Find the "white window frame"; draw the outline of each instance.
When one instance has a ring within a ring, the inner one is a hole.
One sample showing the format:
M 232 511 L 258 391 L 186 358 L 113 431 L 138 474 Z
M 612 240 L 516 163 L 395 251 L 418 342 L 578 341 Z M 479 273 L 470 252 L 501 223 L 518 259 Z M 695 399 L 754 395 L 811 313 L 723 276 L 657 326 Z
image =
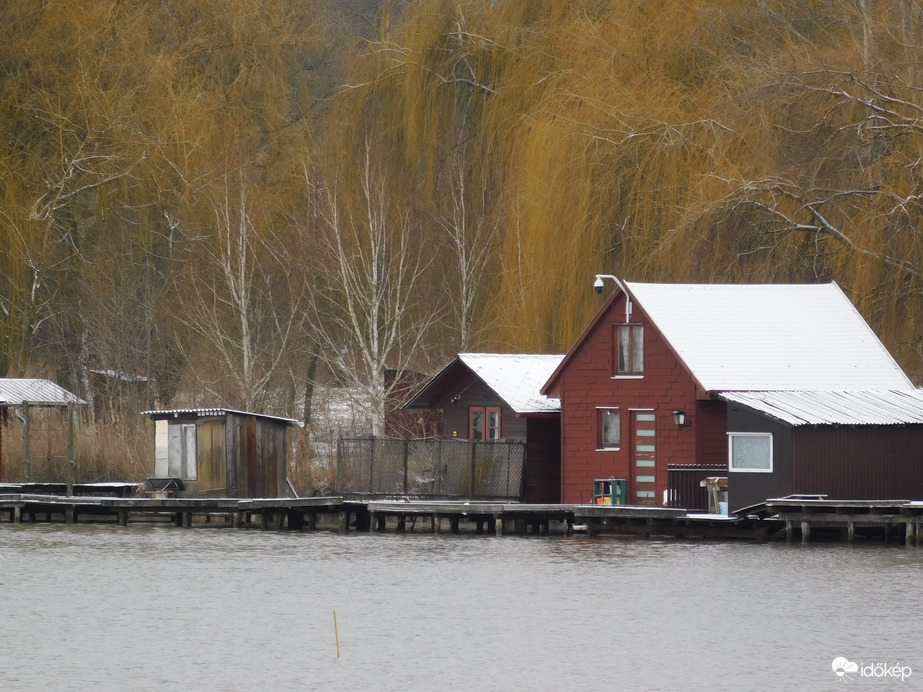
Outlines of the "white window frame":
M 728 432 L 728 471 L 738 473 L 773 473 L 773 463 L 774 459 L 773 444 L 773 437 L 772 433 L 755 432 Z M 739 437 L 757 437 L 768 438 L 769 442 L 769 464 L 768 468 L 738 468 L 734 466 L 734 438 Z

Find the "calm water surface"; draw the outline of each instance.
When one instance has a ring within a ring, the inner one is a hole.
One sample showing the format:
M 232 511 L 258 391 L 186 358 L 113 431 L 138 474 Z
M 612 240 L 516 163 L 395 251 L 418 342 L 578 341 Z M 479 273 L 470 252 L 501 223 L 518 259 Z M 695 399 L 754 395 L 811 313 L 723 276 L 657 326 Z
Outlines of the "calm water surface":
M 923 601 L 918 590 L 923 572 L 923 548 L 642 541 L 577 537 L 501 537 L 263 532 L 231 529 L 24 525 L 0 525 L 0 593 L 3 609 L 0 649 L 0 690 L 721 690 L 834 690 L 845 684 L 832 671 L 831 662 L 840 655 L 860 664 L 900 664 L 914 671 L 908 680 L 851 676 L 850 689 L 923 689 Z M 338 659 L 333 612 L 337 618 L 340 652 Z

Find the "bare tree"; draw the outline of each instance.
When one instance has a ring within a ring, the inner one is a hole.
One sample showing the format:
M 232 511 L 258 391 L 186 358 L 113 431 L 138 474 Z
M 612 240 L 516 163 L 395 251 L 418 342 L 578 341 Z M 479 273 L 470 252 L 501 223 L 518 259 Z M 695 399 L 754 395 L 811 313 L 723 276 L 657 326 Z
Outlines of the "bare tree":
M 271 385 L 286 374 L 290 351 L 302 314 L 303 291 L 297 283 L 288 280 L 291 269 L 285 251 L 285 245 L 265 222 L 258 229 L 256 212 L 251 203 L 245 178 L 242 173 L 236 186 L 226 180 L 213 191 L 214 226 L 204 233 L 190 237 L 188 270 L 182 274 L 183 285 L 176 288 L 183 303 L 183 321 L 201 341 L 191 346 L 200 354 L 187 353 L 187 360 L 199 365 L 196 376 L 210 394 L 231 400 L 249 410 L 269 404 L 274 394 Z M 217 361 L 220 372 L 208 374 L 204 362 Z M 229 391 L 223 384 L 224 380 L 234 384 Z M 202 341 L 206 345 L 206 357 L 202 358 Z
M 469 349 L 479 334 L 479 327 L 483 322 L 480 308 L 484 293 L 484 284 L 488 277 L 487 269 L 497 244 L 497 233 L 484 213 L 485 205 L 483 190 L 478 204 L 469 204 L 467 187 L 463 169 L 459 166 L 454 169 L 448 210 L 443 214 L 437 215 L 436 220 L 445 234 L 456 274 L 457 291 L 449 296 L 449 303 L 458 332 L 457 350 L 463 352 Z
M 335 374 L 363 395 L 368 402 L 373 436 L 383 436 L 386 404 L 400 378 L 385 379 L 388 367 L 398 372 L 408 369 L 437 317 L 437 311 L 421 294 L 421 280 L 430 260 L 414 238 L 409 215 L 395 206 L 383 176 L 372 160 L 371 146 L 366 143 L 354 190 L 344 190 L 336 177 L 325 185 L 308 184 L 318 197 L 319 238 L 325 271 L 314 306 L 314 330 L 322 346 L 322 359 Z

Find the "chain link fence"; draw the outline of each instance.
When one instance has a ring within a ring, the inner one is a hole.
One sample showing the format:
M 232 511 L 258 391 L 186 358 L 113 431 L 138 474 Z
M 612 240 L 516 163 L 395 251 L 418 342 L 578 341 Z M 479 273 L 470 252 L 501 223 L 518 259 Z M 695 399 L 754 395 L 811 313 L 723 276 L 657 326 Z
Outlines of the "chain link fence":
M 336 494 L 386 497 L 407 496 L 418 498 L 452 498 L 521 500 L 526 443 L 517 441 L 419 440 L 369 438 L 339 438 L 337 446 L 337 469 Z

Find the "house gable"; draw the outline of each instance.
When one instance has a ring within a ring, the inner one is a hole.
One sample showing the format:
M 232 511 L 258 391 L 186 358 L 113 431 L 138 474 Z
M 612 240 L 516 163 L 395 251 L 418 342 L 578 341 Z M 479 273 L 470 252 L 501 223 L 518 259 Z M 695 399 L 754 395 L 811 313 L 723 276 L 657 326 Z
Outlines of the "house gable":
M 836 284 L 812 285 L 751 285 L 641 284 L 623 282 L 624 289 L 615 292 L 600 310 L 542 388 L 542 393 L 561 399 L 562 451 L 562 497 L 564 502 L 586 502 L 595 478 L 625 478 L 629 484 L 628 503 L 660 504 L 666 497 L 668 464 L 727 464 L 727 405 L 716 396 L 726 391 L 869 389 L 912 390 L 912 384 Z M 617 373 L 614 329 L 629 322 L 643 329 L 643 372 Z M 670 416 L 674 410 L 684 411 L 692 429 L 676 427 Z M 617 419 L 621 438 L 616 444 L 607 438 Z

